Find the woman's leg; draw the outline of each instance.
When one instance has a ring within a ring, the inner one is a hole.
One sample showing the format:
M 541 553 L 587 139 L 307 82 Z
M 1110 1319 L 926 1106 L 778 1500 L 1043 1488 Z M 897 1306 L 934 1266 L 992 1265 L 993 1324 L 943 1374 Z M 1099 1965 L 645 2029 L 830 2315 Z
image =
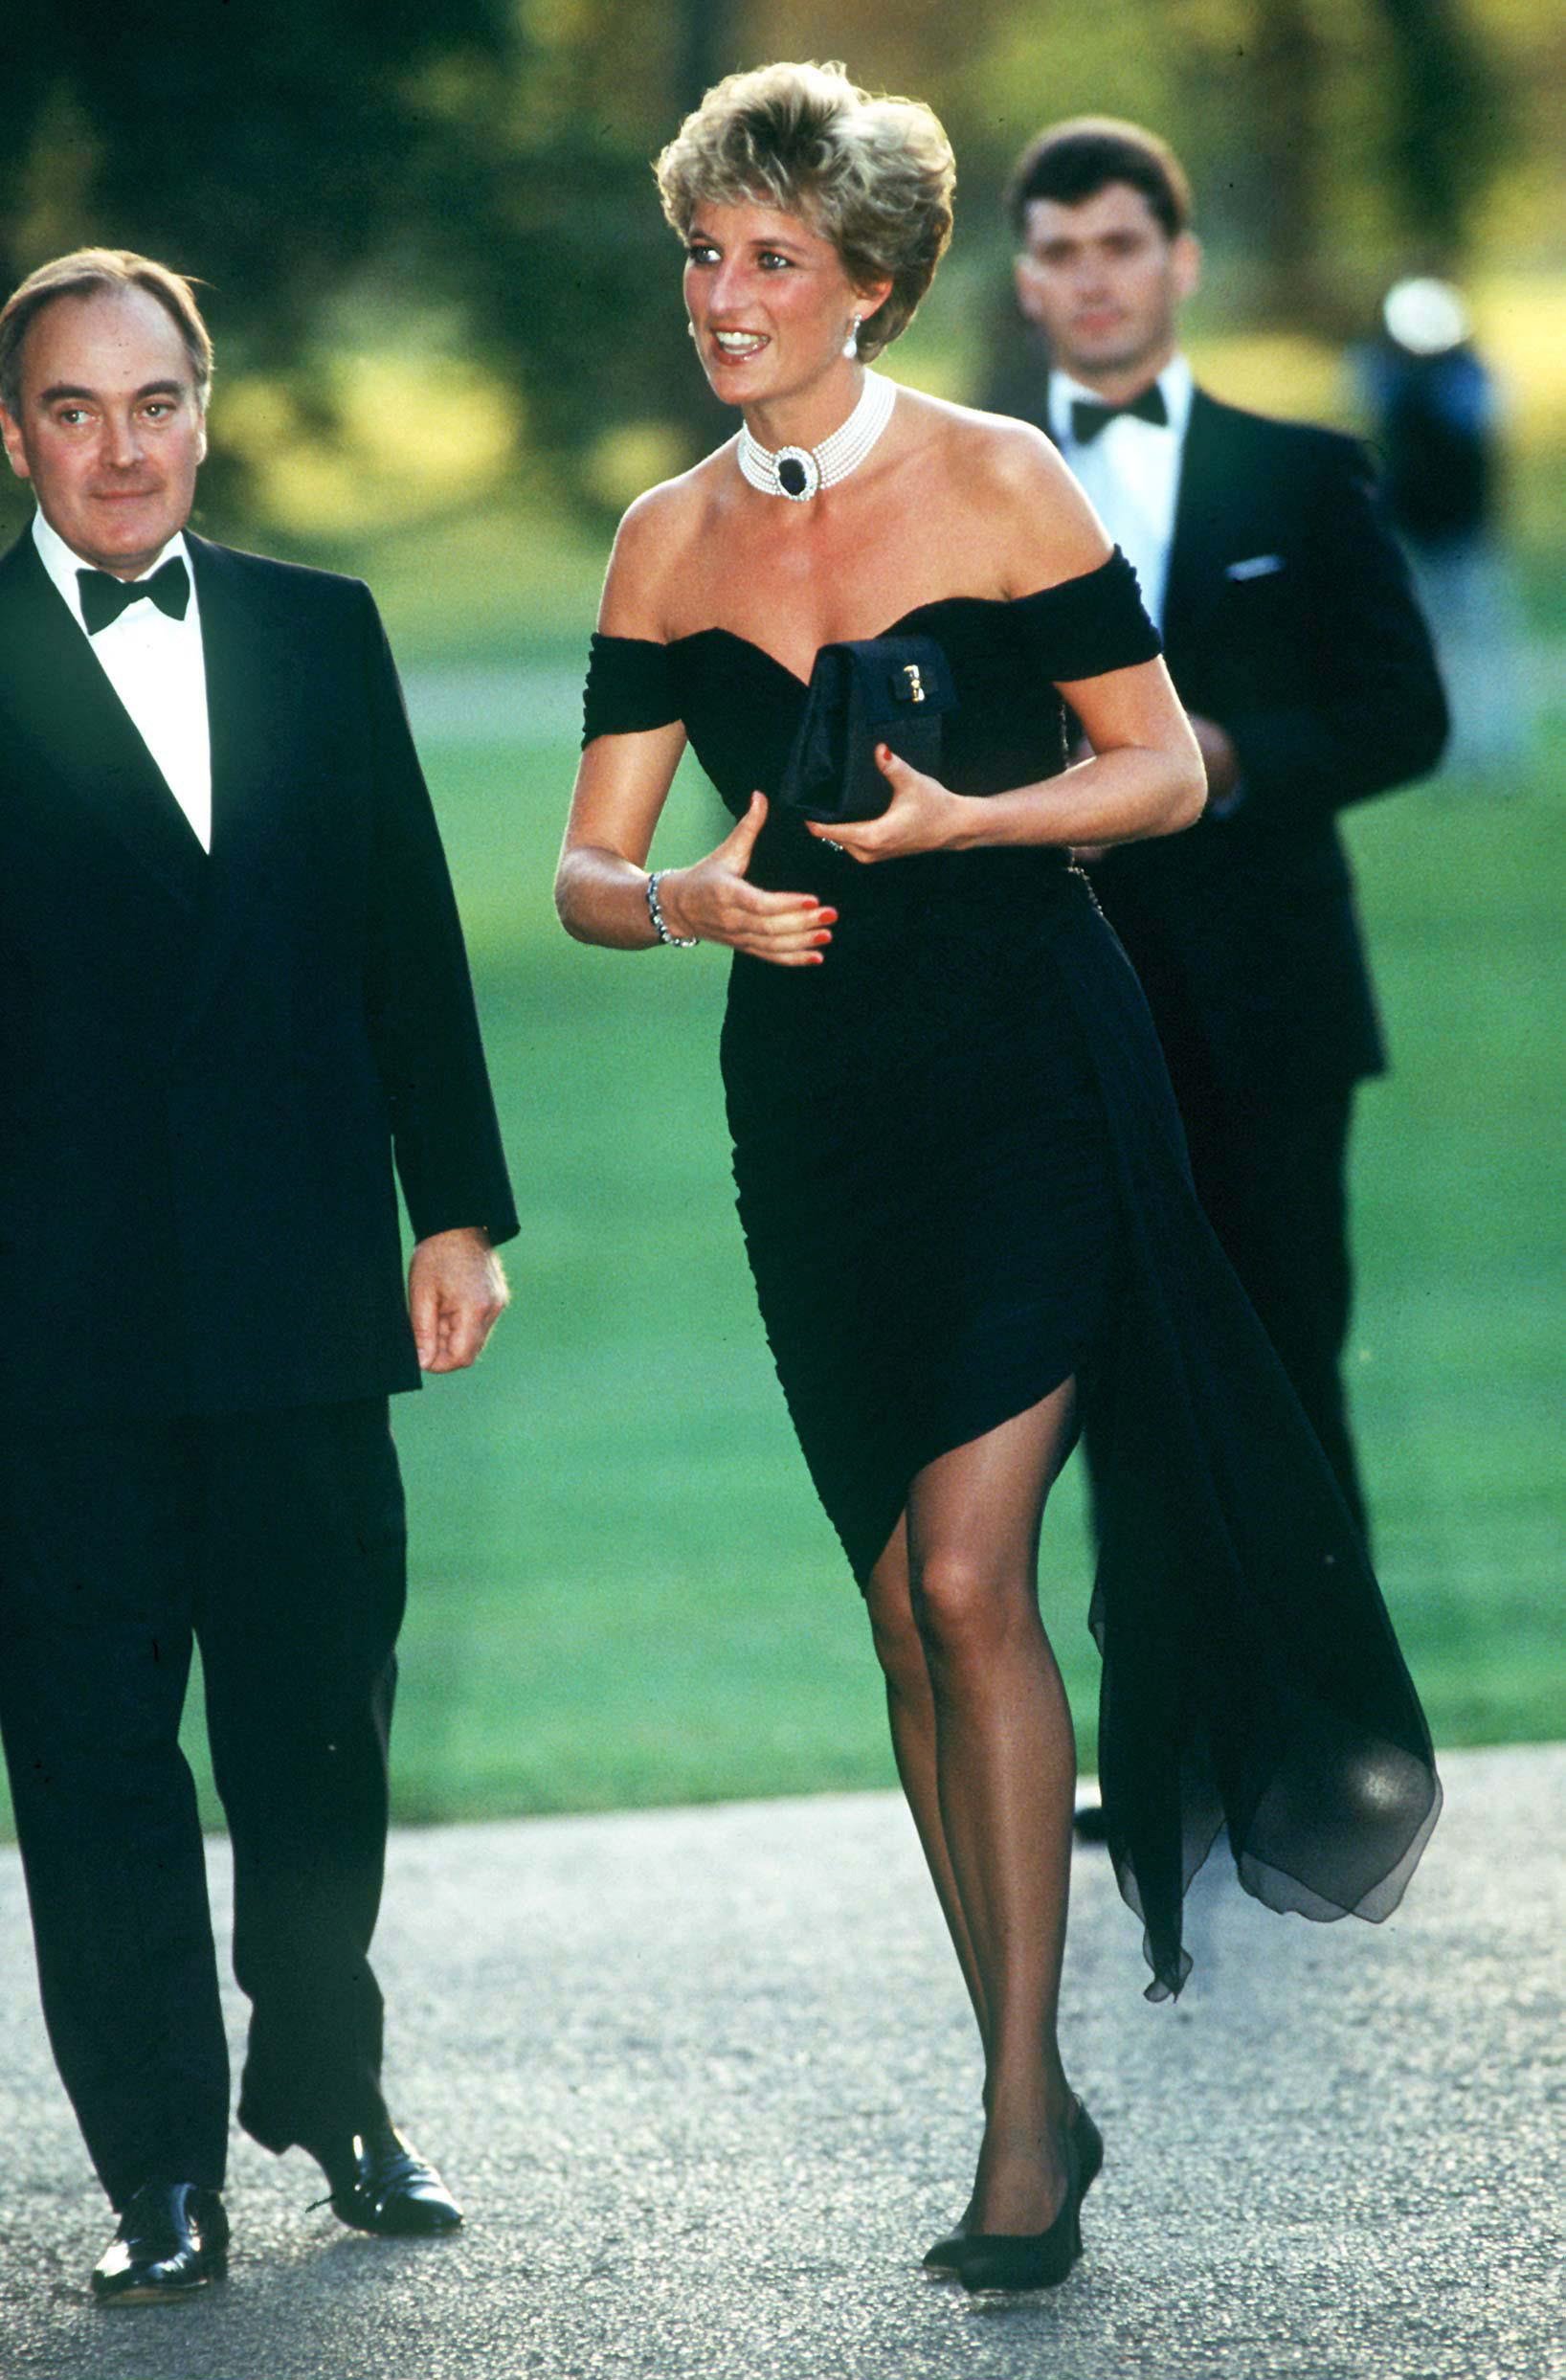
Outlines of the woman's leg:
M 908 1571 L 906 1522 L 902 1519 L 868 1582 L 866 1600 L 877 1655 L 884 1671 L 891 1737 L 898 1772 L 970 1996 L 988 2066 L 989 2022 L 983 1978 L 965 1917 L 945 1836 L 937 1771 L 935 1701 L 922 1634 L 914 1615 Z
M 1064 2184 L 1063 2131 L 1071 2104 L 1056 2034 L 1068 1886 L 1076 1752 L 1069 1710 L 1037 1606 L 1038 1538 L 1044 1501 L 1075 1437 L 1076 1386 L 1069 1381 L 1028 1411 L 927 1467 L 910 1487 L 906 1517 L 909 1601 L 922 1643 L 933 1718 L 934 1772 L 942 1845 L 976 1976 L 986 2051 L 986 2125 L 970 2216 L 974 2228 L 1006 2234 L 1042 2231 L 1058 2211 Z

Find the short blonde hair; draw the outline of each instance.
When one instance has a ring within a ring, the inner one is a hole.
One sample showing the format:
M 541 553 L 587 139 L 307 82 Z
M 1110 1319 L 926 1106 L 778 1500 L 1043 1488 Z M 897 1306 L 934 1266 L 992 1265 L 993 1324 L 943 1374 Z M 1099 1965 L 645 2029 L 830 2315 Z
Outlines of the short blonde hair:
M 141 289 L 160 303 L 178 328 L 190 357 L 197 405 L 205 411 L 213 369 L 213 344 L 189 279 L 170 268 L 133 252 L 86 247 L 42 264 L 21 283 L 0 310 L 0 403 L 15 419 L 20 412 L 22 352 L 29 326 L 47 306 L 64 298 L 89 298 L 106 292 Z
M 683 237 L 703 204 L 762 203 L 799 217 L 835 246 L 849 280 L 859 288 L 890 278 L 890 294 L 858 332 L 859 353 L 867 360 L 888 346 L 910 323 L 951 237 L 955 167 L 951 145 L 935 114 L 922 102 L 871 95 L 852 83 L 840 63 L 777 63 L 727 77 L 711 88 L 658 159 L 655 168 L 664 214 Z

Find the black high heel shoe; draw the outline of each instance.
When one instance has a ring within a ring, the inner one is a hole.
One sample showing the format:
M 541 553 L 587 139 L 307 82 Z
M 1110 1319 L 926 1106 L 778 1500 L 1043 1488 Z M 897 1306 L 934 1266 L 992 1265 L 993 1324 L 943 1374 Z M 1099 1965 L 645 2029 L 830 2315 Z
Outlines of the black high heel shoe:
M 954 2273 L 970 2294 L 1031 2291 L 1062 2285 L 1082 2254 L 1081 2205 L 1085 2189 L 1076 2143 L 1076 2125 L 1068 2124 L 1065 2135 L 1066 2191 L 1054 2221 L 1041 2233 L 1021 2234 L 973 2233 L 964 2235 Z
M 925 2254 L 922 2259 L 922 2269 L 930 2278 L 944 2279 L 955 2277 L 964 2244 L 970 2235 L 963 2228 L 939 2237 Z
M 1101 2172 L 1104 2161 L 1104 2144 L 1102 2135 L 1083 2102 L 1079 2099 L 1074 2102 L 1073 2112 L 1068 2122 L 1068 2132 L 1077 2157 L 1079 2204 Z
M 1078 2176 L 1077 2194 L 1079 2206 L 1102 2169 L 1104 2159 L 1104 2139 L 1080 2098 L 1073 2101 L 1072 2113 L 1068 2119 L 1068 2137 L 1075 2153 Z M 933 2279 L 957 2278 L 965 2246 L 970 2239 L 978 2235 L 960 2229 L 939 2238 L 924 2255 L 921 2268 Z

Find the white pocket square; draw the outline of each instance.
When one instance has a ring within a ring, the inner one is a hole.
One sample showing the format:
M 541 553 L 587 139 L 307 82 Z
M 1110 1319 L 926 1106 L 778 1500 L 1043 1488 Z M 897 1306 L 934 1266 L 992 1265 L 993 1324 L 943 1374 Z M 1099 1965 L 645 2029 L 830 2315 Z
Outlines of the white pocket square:
M 1286 567 L 1284 558 L 1277 554 L 1264 554 L 1232 563 L 1226 566 L 1225 575 L 1231 580 L 1242 581 L 1256 579 L 1280 573 Z

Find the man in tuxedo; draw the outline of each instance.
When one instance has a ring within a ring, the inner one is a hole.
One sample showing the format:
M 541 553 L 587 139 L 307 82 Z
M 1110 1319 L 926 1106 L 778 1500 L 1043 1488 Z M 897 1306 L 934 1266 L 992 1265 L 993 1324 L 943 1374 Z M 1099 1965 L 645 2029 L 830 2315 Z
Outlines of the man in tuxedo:
M 1191 832 L 1092 855 L 1095 890 L 1140 975 L 1164 1045 L 1204 1206 L 1278 1351 L 1361 1529 L 1366 1516 L 1340 1372 L 1352 1299 L 1345 1176 L 1354 1086 L 1386 1063 L 1336 811 L 1429 772 L 1443 751 L 1447 716 L 1429 640 L 1358 444 L 1333 432 L 1242 412 L 1197 390 L 1178 347 L 1177 317 L 1200 272 L 1186 178 L 1166 145 L 1134 124 L 1082 118 L 1046 130 L 1024 152 L 1011 183 L 1018 303 L 1045 348 L 1020 362 L 991 400 L 1047 430 L 1133 566 L 1208 765 L 1209 808 Z
M 368 1957 L 382 1883 L 395 1641 L 404 1601 L 405 1519 L 387 1398 L 474 1360 L 507 1294 L 494 1247 L 517 1228 L 451 887 L 376 610 L 362 584 L 218 548 L 185 529 L 204 447 L 211 345 L 188 282 L 145 258 L 87 249 L 39 269 L 0 311 L 0 426 L 12 470 L 33 484 L 37 517 L 0 563 L 0 1710 L 52 2047 L 120 2226 L 92 2283 L 104 2301 L 174 2298 L 223 2273 L 229 2077 L 195 1802 L 176 1736 L 194 1638 L 202 1652 L 213 1763 L 234 1847 L 235 1975 L 253 2004 L 239 2120 L 266 2147 L 312 2152 L 340 2218 L 370 2233 L 437 2233 L 461 2220 L 439 2176 L 392 2127 L 380 2084 L 383 2003 Z M 416 1241 L 404 1301 L 395 1177 Z

